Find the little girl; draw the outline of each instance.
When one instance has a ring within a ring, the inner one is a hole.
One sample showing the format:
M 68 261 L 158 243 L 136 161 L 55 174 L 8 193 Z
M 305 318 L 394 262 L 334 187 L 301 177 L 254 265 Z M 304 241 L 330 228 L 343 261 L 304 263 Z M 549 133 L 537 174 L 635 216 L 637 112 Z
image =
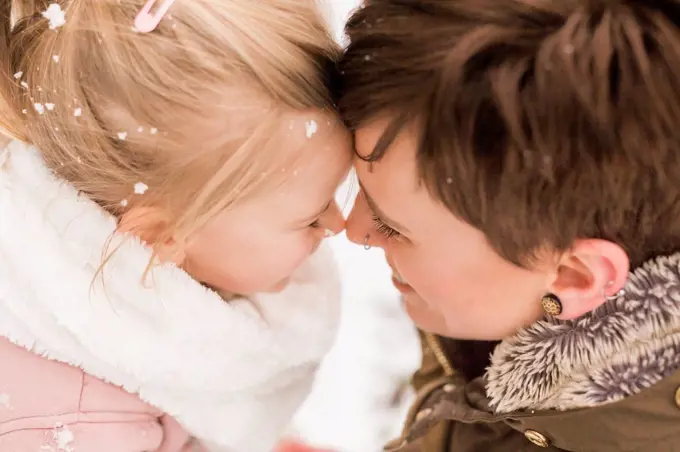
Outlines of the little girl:
M 1 126 L 12 140 L 0 154 L 0 451 L 104 452 L 189 451 L 268 452 L 307 392 L 316 367 L 332 343 L 338 311 L 338 285 L 328 251 L 320 245 L 324 237 L 341 231 L 345 223 L 332 197 L 351 160 L 349 136 L 335 116 L 328 88 L 329 71 L 338 51 L 313 0 L 183 0 L 159 2 L 136 0 L 7 1 L 0 2 Z

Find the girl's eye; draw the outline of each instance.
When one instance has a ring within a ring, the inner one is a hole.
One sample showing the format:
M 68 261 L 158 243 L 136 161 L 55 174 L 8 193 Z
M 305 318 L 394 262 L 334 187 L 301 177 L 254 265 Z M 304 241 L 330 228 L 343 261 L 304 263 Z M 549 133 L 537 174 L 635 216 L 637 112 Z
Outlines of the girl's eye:
M 374 226 L 377 231 L 388 239 L 394 237 L 399 237 L 401 234 L 386 224 L 377 216 L 374 213 L 372 216 L 372 221 Z
M 320 228 L 321 226 L 320 222 L 318 219 L 314 221 L 308 226 L 311 228 Z

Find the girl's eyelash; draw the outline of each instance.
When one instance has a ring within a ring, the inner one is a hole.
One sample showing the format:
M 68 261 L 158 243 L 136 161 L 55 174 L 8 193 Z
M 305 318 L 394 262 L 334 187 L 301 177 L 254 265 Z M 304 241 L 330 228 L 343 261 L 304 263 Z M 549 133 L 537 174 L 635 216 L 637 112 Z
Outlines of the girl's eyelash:
M 377 231 L 378 232 L 387 238 L 396 237 L 400 236 L 401 234 L 386 224 L 377 216 L 373 213 L 372 218 L 373 224 Z
M 308 226 L 312 228 L 317 228 L 321 227 L 320 221 L 319 220 L 315 220 Z

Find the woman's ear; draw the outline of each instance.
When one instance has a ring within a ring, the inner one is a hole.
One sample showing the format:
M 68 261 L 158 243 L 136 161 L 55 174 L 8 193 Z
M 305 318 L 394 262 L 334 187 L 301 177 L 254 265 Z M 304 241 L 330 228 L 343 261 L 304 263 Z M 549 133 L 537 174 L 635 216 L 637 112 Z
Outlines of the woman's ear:
M 184 246 L 178 242 L 172 234 L 168 234 L 168 227 L 169 223 L 167 215 L 160 209 L 152 207 L 132 207 L 123 214 L 120 219 L 117 230 L 118 232 L 130 234 L 140 238 L 144 243 L 153 248 L 161 262 L 172 262 L 178 265 L 182 264 L 186 257 Z
M 610 241 L 598 239 L 585 239 L 576 241 L 572 248 L 562 256 L 558 264 L 557 275 L 549 290 L 559 298 L 562 304 L 563 313 L 557 317 L 563 319 L 573 319 L 593 310 L 604 303 L 611 296 L 617 293 L 624 285 L 628 276 L 630 263 L 626 252 L 622 247 Z

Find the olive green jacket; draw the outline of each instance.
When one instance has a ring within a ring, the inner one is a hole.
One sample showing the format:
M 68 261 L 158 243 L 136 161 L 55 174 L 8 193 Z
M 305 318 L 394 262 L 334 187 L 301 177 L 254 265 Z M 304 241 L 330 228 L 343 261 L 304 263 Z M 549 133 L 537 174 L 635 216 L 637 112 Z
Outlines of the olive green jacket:
M 457 452 L 577 451 L 582 452 L 680 452 L 680 254 L 651 261 L 631 274 L 623 295 L 584 317 L 573 321 L 546 319 L 499 343 L 486 343 L 459 341 L 422 334 L 423 352 L 422 366 L 412 380 L 418 395 L 406 422 L 402 436 L 385 447 L 387 451 Z

